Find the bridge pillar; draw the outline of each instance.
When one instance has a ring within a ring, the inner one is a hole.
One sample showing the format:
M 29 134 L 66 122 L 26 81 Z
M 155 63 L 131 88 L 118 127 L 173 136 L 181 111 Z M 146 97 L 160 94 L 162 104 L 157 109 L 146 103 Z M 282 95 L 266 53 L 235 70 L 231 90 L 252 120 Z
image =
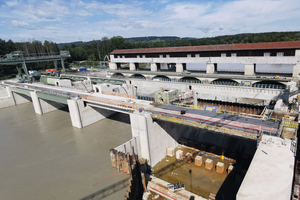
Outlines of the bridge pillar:
M 36 92 L 34 91 L 35 92 L 30 92 L 31 97 L 34 109 L 36 114 L 40 114 L 41 115 L 52 111 L 57 110 L 65 106 L 63 104 L 48 100 L 45 100 L 38 97 Z
M 58 63 L 56 59 L 54 62 L 54 65 L 57 72 L 58 70 Z
M 206 73 L 209 74 L 214 74 L 215 72 L 215 67 L 214 63 L 207 63 L 206 66 Z
M 194 101 L 193 102 L 194 106 L 197 106 L 198 104 L 197 98 L 198 96 L 198 91 L 197 93 L 194 89 L 193 91 L 193 97 Z
M 63 72 L 65 72 L 64 60 L 65 59 L 61 58 L 61 63 Z
M 300 64 L 298 64 L 294 66 L 293 69 L 293 77 L 296 77 L 294 78 L 299 77 L 300 71 Z
M 112 62 L 109 62 L 109 69 L 112 70 L 117 70 L 117 64 Z
M 135 71 L 136 69 L 135 63 L 130 63 L 129 66 L 131 71 Z
M 100 108 L 92 107 L 91 107 L 87 105 L 85 107 L 84 101 L 80 100 L 75 100 L 71 99 L 73 100 L 67 100 L 72 124 L 74 127 L 81 128 L 85 127 L 109 116 L 116 112 L 108 110 Z
M 26 75 L 26 78 L 29 82 L 29 76 L 28 71 L 26 66 L 26 62 L 24 61 L 23 60 L 22 64 L 24 71 Z
M 0 98 L 0 108 L 3 108 L 12 106 L 17 105 L 13 94 L 9 87 L 5 87 L 7 88 L 0 88 L 1 96 L 3 95 L 4 96 Z M 5 92 L 8 95 L 4 95 Z
M 298 50 L 295 50 L 295 57 L 300 57 L 300 49 L 296 49 Z
M 248 75 L 252 76 L 255 75 L 255 65 L 253 64 L 249 64 L 245 65 L 244 75 Z
M 149 165 L 152 166 L 156 165 L 160 160 L 166 156 L 166 150 L 169 146 L 175 148 L 178 144 L 160 125 L 153 121 L 151 115 L 147 114 L 134 113 L 130 114 L 130 118 L 132 134 L 132 137 L 136 137 L 139 136 L 140 140 L 141 152 L 141 156 L 149 161 Z
M 183 72 L 183 64 L 181 63 L 176 63 L 176 72 L 180 72 L 179 73 Z
M 156 72 L 157 70 L 157 64 L 155 63 L 151 63 L 151 71 L 152 71 Z

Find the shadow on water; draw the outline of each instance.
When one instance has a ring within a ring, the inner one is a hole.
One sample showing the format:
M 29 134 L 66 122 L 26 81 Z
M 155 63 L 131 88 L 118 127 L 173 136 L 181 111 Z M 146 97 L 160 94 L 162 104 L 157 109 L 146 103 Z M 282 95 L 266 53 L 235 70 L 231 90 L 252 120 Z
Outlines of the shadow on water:
M 127 178 L 125 179 L 124 179 L 107 187 L 100 190 L 81 199 L 79 200 L 99 200 L 111 195 L 118 191 L 123 189 L 127 187 L 128 182 L 128 178 Z M 124 193 L 125 195 L 125 192 Z
M 113 120 L 121 122 L 128 124 L 130 124 L 130 118 L 129 114 L 127 114 L 116 112 L 118 113 L 115 113 L 108 117 L 106 118 Z

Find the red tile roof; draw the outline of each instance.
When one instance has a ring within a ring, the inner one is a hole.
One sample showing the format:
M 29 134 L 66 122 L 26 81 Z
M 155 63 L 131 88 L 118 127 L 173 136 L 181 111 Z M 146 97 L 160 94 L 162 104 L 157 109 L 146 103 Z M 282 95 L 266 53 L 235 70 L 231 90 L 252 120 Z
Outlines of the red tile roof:
M 212 51 L 217 51 L 238 50 L 252 50 L 273 49 L 300 49 L 300 41 L 290 41 L 288 42 L 278 42 L 260 43 L 256 43 L 234 44 L 215 45 L 193 46 L 175 47 L 153 48 L 129 49 L 123 49 L 115 50 L 110 54 L 127 54 L 148 53 L 161 53 L 182 52 L 191 52 Z

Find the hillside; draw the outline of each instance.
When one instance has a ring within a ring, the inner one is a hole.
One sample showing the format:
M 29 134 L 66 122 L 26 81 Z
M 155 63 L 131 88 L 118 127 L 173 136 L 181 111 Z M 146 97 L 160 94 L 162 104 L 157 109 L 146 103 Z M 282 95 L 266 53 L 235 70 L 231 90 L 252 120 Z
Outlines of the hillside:
M 294 32 L 278 32 L 256 33 L 248 33 L 232 35 L 228 35 L 206 38 L 198 38 L 184 37 L 182 38 L 174 36 L 154 36 L 138 37 L 124 38 L 124 40 L 135 43 L 140 42 L 150 42 L 152 43 L 164 41 L 167 42 L 168 46 L 187 46 L 200 45 L 221 44 L 244 43 L 268 42 L 291 41 L 300 40 L 300 34 L 299 30 Z M 74 44 L 75 46 L 79 46 L 83 44 L 90 45 L 93 41 L 84 42 L 82 41 L 75 41 L 77 42 L 63 43 L 57 43 L 58 47 L 60 47 Z M 101 44 L 102 40 L 93 40 L 100 44 Z

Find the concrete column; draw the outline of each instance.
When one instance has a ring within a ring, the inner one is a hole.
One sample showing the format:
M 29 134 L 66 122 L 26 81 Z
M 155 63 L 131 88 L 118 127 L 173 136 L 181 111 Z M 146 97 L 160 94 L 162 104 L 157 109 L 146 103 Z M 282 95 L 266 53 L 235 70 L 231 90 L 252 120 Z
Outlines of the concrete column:
M 199 105 L 198 104 L 197 98 L 198 94 L 197 96 L 198 93 L 194 90 L 193 91 L 194 105 L 195 106 Z
M 176 63 L 176 72 L 182 73 L 183 71 L 183 64 L 181 63 Z
M 36 113 L 41 115 L 42 114 L 43 114 L 39 100 L 37 95 L 36 92 L 30 92 L 30 93 L 32 100 L 33 105 L 35 112 Z
M 298 50 L 295 50 L 295 57 L 300 57 L 300 49 L 296 49 Z
M 131 71 L 135 71 L 136 70 L 135 63 L 130 63 L 129 66 Z
M 143 158 L 147 159 L 149 164 L 151 165 L 151 158 L 150 153 L 149 138 L 148 127 L 147 120 L 145 116 L 141 114 L 137 114 L 133 113 L 134 114 L 130 114 L 130 123 L 131 125 L 132 137 L 138 137 L 140 140 L 140 153 Z
M 84 102 L 81 100 L 67 100 L 71 119 L 71 121 L 73 126 L 78 128 L 82 128 L 94 123 L 111 115 L 116 112 L 108 110 L 100 108 L 87 106 L 84 106 Z
M 69 111 L 72 124 L 72 126 L 79 128 L 83 128 L 81 121 L 81 119 L 78 106 L 76 100 L 67 100 L 68 104 Z
M 213 63 L 207 63 L 206 68 L 206 73 L 209 74 L 214 74 L 215 72 L 215 67 Z
M 155 71 L 156 72 L 157 71 L 157 67 L 156 63 L 151 63 L 151 71 Z
M 5 88 L 1 88 L 0 92 L 1 92 L 0 104 L 0 108 L 3 108 L 12 106 L 16 105 L 16 103 L 12 93 L 9 87 Z M 2 94 L 5 93 L 7 94 Z
M 255 75 L 254 66 L 254 64 L 249 64 L 245 65 L 244 75 Z
M 134 113 L 130 114 L 130 118 L 132 133 L 132 137 L 137 137 L 138 135 L 140 139 L 141 153 L 142 157 L 149 161 L 149 165 L 153 167 L 155 165 L 163 158 L 166 156 L 166 150 L 169 146 L 174 148 L 179 145 L 174 138 L 180 138 L 180 135 L 171 135 L 164 130 L 160 125 L 153 121 L 150 114 L 140 113 Z M 180 132 L 175 134 L 181 134 Z
M 296 64 L 293 68 L 293 77 L 298 77 L 300 72 L 300 65 L 298 64 L 297 66 Z
M 112 70 L 117 70 L 117 64 L 112 62 L 109 62 L 109 69 Z

